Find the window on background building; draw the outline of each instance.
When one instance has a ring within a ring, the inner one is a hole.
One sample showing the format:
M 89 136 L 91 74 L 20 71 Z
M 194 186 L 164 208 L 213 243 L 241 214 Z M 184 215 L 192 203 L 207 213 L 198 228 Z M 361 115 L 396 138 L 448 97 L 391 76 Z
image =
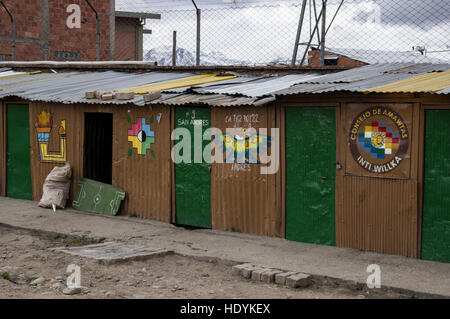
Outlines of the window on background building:
M 339 57 L 337 56 L 325 56 L 324 61 L 324 65 L 327 66 L 338 65 L 338 61 Z

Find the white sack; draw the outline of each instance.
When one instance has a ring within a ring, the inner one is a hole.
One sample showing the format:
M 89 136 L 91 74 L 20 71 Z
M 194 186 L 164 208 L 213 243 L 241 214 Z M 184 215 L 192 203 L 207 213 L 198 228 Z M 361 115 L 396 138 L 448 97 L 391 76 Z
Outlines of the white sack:
M 67 199 L 68 199 L 72 172 L 70 164 L 66 163 L 63 167 L 56 167 L 50 172 L 45 181 L 43 187 L 43 195 L 38 205 L 38 206 L 43 207 L 47 207 L 52 208 L 52 205 L 54 205 L 58 208 L 65 208 Z

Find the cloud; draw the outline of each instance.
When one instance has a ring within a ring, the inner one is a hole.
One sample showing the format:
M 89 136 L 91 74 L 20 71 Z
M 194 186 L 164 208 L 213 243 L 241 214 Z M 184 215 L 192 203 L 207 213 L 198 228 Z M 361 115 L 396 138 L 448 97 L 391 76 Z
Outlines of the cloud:
M 381 22 L 390 25 L 408 25 L 428 30 L 437 25 L 444 23 L 448 24 L 450 21 L 450 2 L 447 0 L 379 0 L 374 2 L 381 7 Z
M 436 10 L 430 7 L 430 13 L 416 12 L 419 17 L 417 21 L 401 6 L 406 6 L 407 1 L 401 0 L 392 1 L 377 0 L 373 1 L 345 1 L 327 35 L 326 43 L 327 47 L 397 51 L 406 52 L 411 50 L 413 46 L 424 45 L 428 51 L 446 49 L 449 40 L 448 20 L 446 16 L 429 23 L 428 15 L 437 15 Z M 246 8 L 211 8 L 202 10 L 201 27 L 201 47 L 204 52 L 220 51 L 231 59 L 248 60 L 258 63 L 264 64 L 281 57 L 288 60 L 292 55 L 299 16 L 301 8 L 300 1 L 294 6 L 285 4 Z M 185 11 L 164 11 L 160 20 L 147 20 L 146 28 L 152 29 L 152 34 L 145 37 L 145 49 L 172 44 L 172 31 L 177 30 L 177 45 L 195 53 L 196 33 L 196 23 L 195 10 Z M 308 8 L 300 42 L 308 42 L 310 35 L 309 8 Z M 327 9 L 327 21 L 330 21 L 339 4 L 339 0 L 330 0 Z M 449 55 L 445 53 L 434 53 L 431 57 L 449 60 Z M 377 5 L 381 8 L 379 17 L 373 14 L 377 9 Z M 303 54 L 304 46 L 300 46 L 299 57 Z M 441 5 L 440 16 L 445 15 Z M 318 41 L 314 38 L 314 44 Z

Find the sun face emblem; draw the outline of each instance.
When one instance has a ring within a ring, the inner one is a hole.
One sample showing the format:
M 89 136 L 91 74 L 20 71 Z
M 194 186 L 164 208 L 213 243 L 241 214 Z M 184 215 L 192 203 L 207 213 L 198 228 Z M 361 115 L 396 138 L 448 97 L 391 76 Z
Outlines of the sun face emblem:
M 381 132 L 377 132 L 372 135 L 371 140 L 372 145 L 376 148 L 378 148 L 380 149 L 384 147 L 386 138 L 384 134 Z

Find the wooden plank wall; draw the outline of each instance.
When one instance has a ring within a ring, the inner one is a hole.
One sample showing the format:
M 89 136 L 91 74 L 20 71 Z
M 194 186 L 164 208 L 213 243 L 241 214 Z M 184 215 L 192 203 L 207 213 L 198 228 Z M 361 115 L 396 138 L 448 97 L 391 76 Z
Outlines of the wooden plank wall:
M 277 191 L 276 184 L 279 174 L 264 175 L 260 174 L 260 167 L 264 164 L 249 164 L 244 167 L 245 171 L 238 171 L 234 165 L 229 163 L 220 164 L 216 163 L 212 165 L 211 184 L 211 201 L 212 229 L 231 230 L 246 233 L 281 237 L 282 233 L 281 227 L 282 223 L 282 218 Z M 212 108 L 212 127 L 216 127 L 225 132 L 226 128 L 241 127 L 268 128 L 268 135 L 270 135 L 270 128 L 275 127 L 275 105 L 263 107 L 231 108 Z M 257 122 L 247 123 L 244 116 L 257 114 Z
M 54 166 L 64 164 L 46 163 L 41 162 L 36 132 L 34 128 L 36 124 L 36 116 L 44 109 L 52 114 L 53 122 L 49 148 L 56 151 L 59 149 L 58 130 L 61 120 L 66 120 L 67 149 L 67 161 L 72 165 L 73 175 L 70 196 L 70 203 L 77 193 L 77 180 L 83 176 L 84 115 L 85 112 L 100 112 L 113 113 L 113 158 L 112 173 L 113 185 L 122 188 L 126 193 L 126 197 L 121 207 L 121 214 L 132 214 L 140 217 L 160 220 L 169 222 L 171 213 L 170 198 L 170 114 L 169 108 L 155 107 L 151 108 L 147 107 L 100 105 L 68 105 L 52 103 L 30 103 L 30 128 L 32 192 L 34 200 L 40 200 L 45 179 Z M 132 124 L 127 121 L 127 113 L 134 124 L 137 117 L 145 117 L 148 123 L 150 116 L 154 115 L 154 122 L 150 128 L 155 131 L 155 143 L 151 145 L 156 157 L 153 158 L 149 150 L 145 156 L 137 154 L 134 148 L 130 157 L 128 154 L 131 144 L 128 140 L 128 132 Z M 160 112 L 161 114 L 160 123 L 155 119 Z

